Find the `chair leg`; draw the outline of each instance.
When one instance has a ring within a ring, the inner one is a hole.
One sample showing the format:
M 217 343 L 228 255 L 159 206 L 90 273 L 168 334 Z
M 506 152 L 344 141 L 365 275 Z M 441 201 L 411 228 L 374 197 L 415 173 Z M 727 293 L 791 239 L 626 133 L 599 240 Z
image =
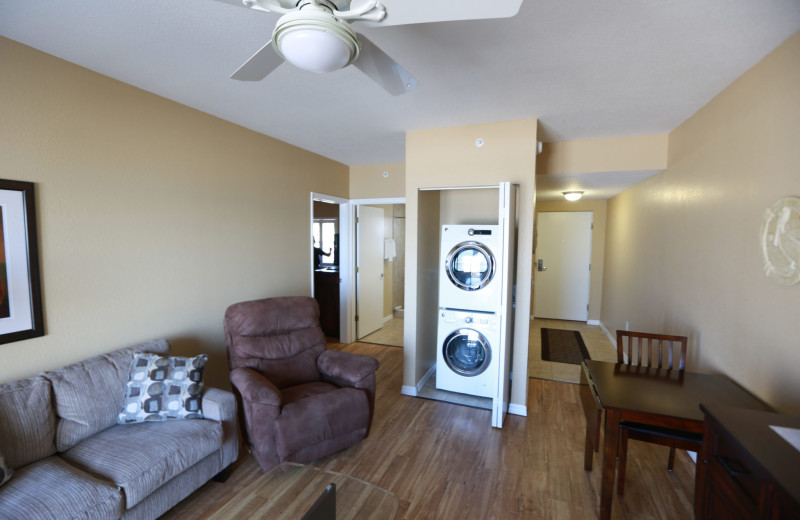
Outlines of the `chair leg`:
M 624 487 L 626 467 L 628 436 L 628 429 L 620 428 L 620 437 L 618 453 L 619 465 L 617 475 L 617 494 L 621 496 L 624 494 Z
M 675 452 L 675 447 L 670 447 L 668 463 L 668 472 L 672 472 L 674 468 Z

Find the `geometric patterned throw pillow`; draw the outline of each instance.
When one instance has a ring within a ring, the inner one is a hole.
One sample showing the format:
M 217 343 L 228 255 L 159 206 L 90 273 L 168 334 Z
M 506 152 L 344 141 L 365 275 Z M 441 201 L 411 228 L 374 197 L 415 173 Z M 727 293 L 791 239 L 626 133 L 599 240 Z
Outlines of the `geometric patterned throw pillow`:
M 205 354 L 189 358 L 185 357 L 170 357 L 146 353 L 137 353 L 133 360 L 121 410 L 116 423 L 123 424 L 143 422 L 203 418 L 201 404 L 203 385 L 203 374 L 207 359 Z
M 4 456 L 0 452 L 0 487 L 11 478 L 13 474 L 13 470 L 9 467 L 5 460 Z

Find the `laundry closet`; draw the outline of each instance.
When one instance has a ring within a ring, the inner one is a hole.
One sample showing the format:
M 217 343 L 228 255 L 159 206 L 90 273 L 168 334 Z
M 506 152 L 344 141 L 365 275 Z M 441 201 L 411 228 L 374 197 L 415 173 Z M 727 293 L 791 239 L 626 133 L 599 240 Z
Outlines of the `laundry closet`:
M 497 382 L 505 387 L 495 398 L 468 396 L 477 399 L 489 399 L 492 409 L 490 425 L 501 427 L 505 413 L 527 415 L 527 370 L 537 143 L 538 123 L 534 118 L 464 126 L 410 131 L 406 133 L 405 193 L 406 207 L 406 254 L 403 395 L 417 396 L 436 381 L 439 323 L 441 317 L 439 297 L 441 266 L 441 238 L 443 225 L 475 226 L 516 224 L 516 248 L 511 247 L 514 268 L 505 269 L 505 275 L 516 281 L 516 304 L 511 305 L 512 290 L 507 291 L 505 323 L 499 326 L 510 345 L 500 351 L 503 373 Z M 513 198 L 500 199 L 503 184 L 516 193 L 513 199 L 517 211 L 510 212 L 517 219 L 501 219 L 501 209 Z M 471 350 L 467 362 L 480 361 Z M 504 377 L 507 364 L 509 378 Z M 468 395 L 453 391 L 452 395 Z M 505 394 L 510 385 L 510 396 Z
M 423 313 L 431 316 L 435 323 L 427 329 L 436 331 L 423 340 L 418 354 L 436 361 L 426 374 L 420 395 L 432 398 L 491 409 L 493 426 L 500 426 L 508 404 L 513 316 L 513 293 L 516 228 L 516 187 L 507 182 L 500 185 L 421 190 L 419 227 L 426 230 L 419 235 L 418 249 L 432 265 L 425 264 L 431 278 L 426 287 Z

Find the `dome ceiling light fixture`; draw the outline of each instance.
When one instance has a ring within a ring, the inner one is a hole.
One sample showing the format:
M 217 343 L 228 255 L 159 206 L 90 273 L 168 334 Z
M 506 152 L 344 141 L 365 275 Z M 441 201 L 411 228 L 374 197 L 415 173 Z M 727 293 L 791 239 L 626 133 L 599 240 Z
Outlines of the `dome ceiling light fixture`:
M 280 18 L 273 33 L 272 44 L 275 51 L 282 57 L 299 68 L 316 73 L 325 73 L 340 69 L 352 63 L 359 56 L 360 46 L 355 31 L 345 22 L 332 14 L 332 10 L 314 9 L 302 11 L 290 12 Z
M 418 86 L 418 81 L 392 58 L 362 34 L 357 34 L 351 26 L 351 22 L 373 27 L 465 20 L 504 18 L 516 16 L 523 0 L 494 0 L 490 2 L 465 2 L 461 0 L 343 0 L 216 0 L 228 4 L 281 15 L 272 32 L 272 39 L 248 59 L 230 78 L 242 81 L 261 81 L 285 61 L 305 70 L 318 73 L 332 72 L 353 65 L 389 93 L 396 96 L 409 92 Z
M 566 200 L 571 201 L 576 201 L 582 198 L 584 192 L 582 191 L 564 191 L 566 192 L 562 192 Z

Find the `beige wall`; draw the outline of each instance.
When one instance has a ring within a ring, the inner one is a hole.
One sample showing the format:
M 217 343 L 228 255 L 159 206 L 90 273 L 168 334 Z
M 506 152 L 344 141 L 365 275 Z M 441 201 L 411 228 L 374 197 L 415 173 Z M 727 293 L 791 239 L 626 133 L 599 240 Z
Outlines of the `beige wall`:
M 588 320 L 593 321 L 600 321 L 602 304 L 604 262 L 605 252 L 607 200 L 582 200 L 571 202 L 565 201 L 538 201 L 536 205 L 536 214 L 546 211 L 589 211 L 593 213 L 592 247 Z M 536 272 L 533 268 L 534 285 L 535 292 L 535 278 Z M 534 250 L 534 264 L 537 258 Z
M 404 386 L 415 386 L 436 362 L 436 350 L 438 318 L 439 240 L 441 223 L 440 219 L 440 193 L 436 191 L 415 192 L 412 204 L 407 197 L 406 214 L 406 258 L 404 332 Z M 426 223 L 418 227 L 416 222 Z M 426 312 L 417 312 L 424 308 Z
M 511 404 L 525 407 L 527 392 L 527 362 L 531 265 L 537 134 L 537 120 L 521 120 L 488 124 L 408 132 L 406 138 L 406 234 L 407 238 L 405 356 L 404 386 L 414 387 L 435 362 L 436 325 L 435 314 L 438 285 L 439 192 L 420 192 L 420 188 L 494 185 L 506 181 L 520 184 L 518 205 L 519 227 L 517 271 L 517 319 L 515 323 Z M 475 141 L 479 138 L 484 139 L 484 147 L 475 147 Z M 436 244 L 436 246 L 419 248 L 420 244 Z
M 669 135 L 669 166 L 664 172 L 612 199 L 609 204 L 602 321 L 610 331 L 630 323 L 631 329 L 690 335 L 689 370 L 723 372 L 779 409 L 800 414 L 800 348 L 797 325 L 800 302 L 800 285 L 784 287 L 767 280 L 763 272 L 758 240 L 763 211 L 781 196 L 800 196 L 800 95 L 800 32 L 750 70 Z
M 167 337 L 178 353 L 209 353 L 209 385 L 228 386 L 222 321 L 225 308 L 234 302 L 269 296 L 310 294 L 310 191 L 344 197 L 348 196 L 348 167 L 91 72 L 0 37 L 3 72 L 0 76 L 0 155 L 3 159 L 3 177 L 36 182 L 45 313 L 46 336 L 1 346 L 0 382 L 22 377 L 96 354 L 157 337 Z
M 349 180 L 350 198 L 355 199 L 386 198 L 401 198 L 405 196 L 405 163 L 385 163 L 350 167 Z M 389 175 L 384 177 L 385 171 Z
M 668 135 L 655 135 L 546 143 L 543 147 L 543 153 L 538 157 L 537 175 L 568 174 L 599 172 L 650 170 L 659 170 L 667 167 L 667 149 Z
M 476 224 L 481 225 L 498 224 L 499 210 L 499 201 L 497 189 L 472 189 L 468 190 L 449 190 L 441 191 L 440 197 L 441 199 L 440 218 L 442 225 L 467 225 Z

